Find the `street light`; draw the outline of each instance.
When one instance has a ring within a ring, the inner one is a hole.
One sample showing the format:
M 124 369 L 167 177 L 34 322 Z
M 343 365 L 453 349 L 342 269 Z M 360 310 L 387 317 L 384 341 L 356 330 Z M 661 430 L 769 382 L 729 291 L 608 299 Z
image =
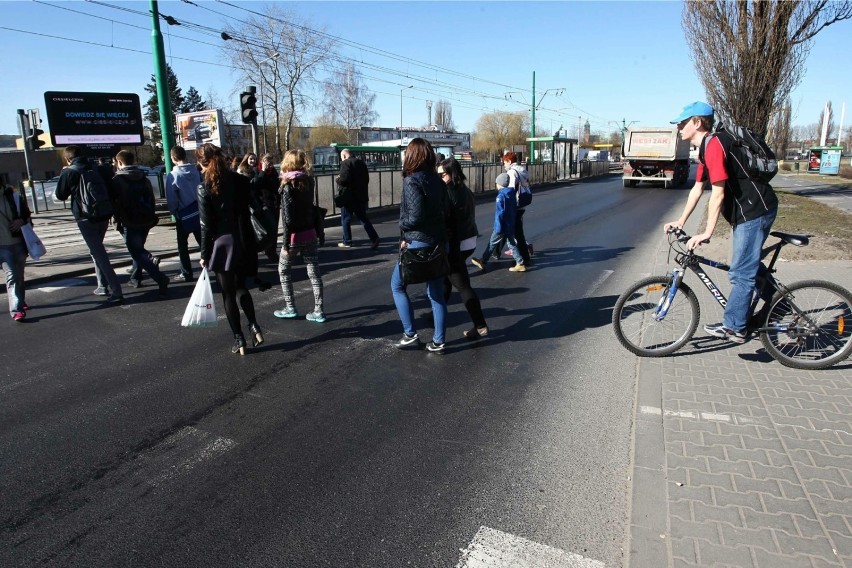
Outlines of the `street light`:
M 265 118 L 265 110 L 263 94 L 263 85 L 265 81 L 261 70 L 260 85 L 261 120 L 263 131 L 263 136 L 264 154 L 268 153 L 267 142 L 267 132 Z M 257 64 L 259 69 L 263 63 L 272 60 L 277 60 L 281 54 L 276 52 L 272 55 L 264 59 Z
M 413 85 L 410 85 L 401 89 L 400 90 L 400 126 L 399 130 L 400 140 L 400 145 L 402 145 L 402 141 L 403 135 L 402 137 L 403 117 L 403 94 L 404 90 L 413 88 Z

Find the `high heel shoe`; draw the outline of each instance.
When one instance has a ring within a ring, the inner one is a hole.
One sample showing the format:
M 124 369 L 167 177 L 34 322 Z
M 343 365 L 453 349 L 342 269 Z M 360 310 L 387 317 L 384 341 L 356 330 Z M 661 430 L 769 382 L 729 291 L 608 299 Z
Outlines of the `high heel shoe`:
M 264 338 L 261 330 L 258 324 L 255 323 L 250 325 L 249 329 L 252 336 L 253 347 L 257 347 L 264 343 Z
M 231 348 L 232 353 L 236 354 L 245 355 L 246 349 L 246 342 L 244 337 L 242 333 L 238 333 L 233 337 L 235 338 L 233 347 Z

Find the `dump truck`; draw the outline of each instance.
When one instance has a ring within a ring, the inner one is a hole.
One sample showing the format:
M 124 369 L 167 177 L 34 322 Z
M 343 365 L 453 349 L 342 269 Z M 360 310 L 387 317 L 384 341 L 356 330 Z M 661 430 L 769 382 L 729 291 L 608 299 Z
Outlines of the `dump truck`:
M 690 143 L 681 139 L 675 125 L 665 127 L 643 127 L 629 128 L 625 134 L 623 154 L 623 187 L 635 187 L 641 182 L 661 183 L 664 188 L 681 186 L 687 183 L 690 166 Z

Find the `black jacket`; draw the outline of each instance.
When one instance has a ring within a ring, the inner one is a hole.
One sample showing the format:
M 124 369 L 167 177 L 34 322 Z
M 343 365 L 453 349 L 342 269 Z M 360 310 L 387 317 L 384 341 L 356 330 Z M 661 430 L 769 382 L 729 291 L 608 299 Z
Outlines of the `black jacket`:
M 451 248 L 456 248 L 461 241 L 479 235 L 475 220 L 475 202 L 473 194 L 465 184 L 447 184 L 447 193 L 449 205 L 448 232 L 448 238 Z
M 201 258 L 208 262 L 211 257 L 215 240 L 220 236 L 233 233 L 235 240 L 243 249 L 244 258 L 248 259 L 247 274 L 257 274 L 257 259 L 256 240 L 250 217 L 249 205 L 251 198 L 248 178 L 231 171 L 224 171 L 219 194 L 214 195 L 206 184 L 199 185 L 198 198 L 201 226 Z
M 19 208 L 14 197 L 15 192 L 10 187 L 2 190 L 3 197 L 6 201 L 9 207 L 9 211 L 16 212 L 8 222 L 10 222 L 15 219 L 21 219 L 24 224 L 31 221 L 31 213 L 29 209 L 26 197 L 20 194 L 20 206 Z M 10 234 L 14 238 L 24 238 L 20 230 Z M 0 222 L 6 223 L 7 219 L 0 219 Z
M 338 178 L 338 183 L 341 187 L 349 190 L 353 200 L 357 204 L 365 204 L 369 202 L 369 195 L 368 191 L 369 181 L 369 172 L 365 163 L 359 158 L 352 156 L 341 162 L 340 172 Z
M 446 224 L 448 209 L 446 186 L 434 171 L 424 171 L 420 170 L 404 178 L 400 206 L 400 216 L 399 223 L 403 239 L 407 242 L 419 241 L 434 245 L 446 241 L 447 237 Z
M 113 198 L 116 219 L 124 226 L 136 228 L 149 228 L 155 226 L 157 219 L 155 208 L 155 199 L 152 185 L 146 174 L 136 166 L 129 166 L 118 170 L 110 181 L 111 191 Z M 138 199 L 137 187 L 144 197 L 141 203 Z
M 296 189 L 293 182 L 286 183 L 282 188 L 281 223 L 283 235 L 283 249 L 289 249 L 291 235 L 303 231 L 315 228 L 313 207 L 314 203 L 314 179 L 310 177 L 295 179 L 295 183 L 299 185 L 300 189 Z
M 270 168 L 266 170 L 258 169 L 256 174 L 251 180 L 252 192 L 256 203 L 261 204 L 262 208 L 273 211 L 276 211 L 280 205 L 279 182 L 278 176 L 274 168 Z
M 71 164 L 63 169 L 60 175 L 55 191 L 56 198 L 64 201 L 71 197 L 71 209 L 73 217 L 78 221 L 82 218 L 80 212 L 76 196 L 79 188 L 81 176 L 80 172 L 91 168 L 87 158 L 83 157 L 78 157 L 73 159 Z

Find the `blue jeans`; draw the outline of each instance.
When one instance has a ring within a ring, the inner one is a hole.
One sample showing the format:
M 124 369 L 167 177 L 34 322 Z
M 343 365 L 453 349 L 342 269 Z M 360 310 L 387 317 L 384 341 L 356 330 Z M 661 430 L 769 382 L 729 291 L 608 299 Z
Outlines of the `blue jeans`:
M 135 272 L 131 272 L 131 279 L 141 279 L 141 270 L 145 270 L 152 278 L 156 282 L 161 285 L 168 281 L 167 277 L 162 273 L 154 263 L 152 259 L 152 255 L 145 249 L 145 244 L 150 228 L 124 227 L 124 236 L 127 249 L 133 259 Z
M 119 281 L 110 263 L 109 257 L 104 246 L 103 242 L 108 226 L 108 221 L 92 221 L 85 219 L 80 219 L 77 223 L 82 237 L 88 248 L 91 255 L 95 262 L 96 266 L 101 272 L 106 279 L 111 294 L 117 297 L 122 297 L 122 289 Z
M 395 304 L 403 326 L 404 333 L 409 336 L 413 336 L 417 333 L 414 323 L 414 317 L 413 308 L 407 293 L 406 286 L 402 280 L 399 264 L 397 263 L 392 274 L 391 287 Z M 445 324 L 447 309 L 443 291 L 444 276 L 426 282 L 427 296 L 431 302 L 434 319 L 434 329 L 433 342 L 437 344 L 444 344 L 445 334 Z M 414 242 L 409 245 L 413 248 L 423 248 L 423 243 Z
M 758 218 L 736 225 L 733 229 L 733 246 L 731 266 L 729 272 L 729 278 L 732 288 L 724 313 L 723 326 L 736 331 L 743 331 L 747 326 L 753 297 L 756 291 L 755 285 L 756 277 L 759 268 L 762 248 L 768 236 L 777 213 L 777 209 L 769 212 Z
M 486 265 L 495 249 L 499 250 L 504 239 L 511 253 L 513 258 L 517 264 L 525 264 L 520 252 L 517 246 L 514 235 L 502 234 L 493 232 L 480 259 L 484 265 Z
M 366 209 L 366 203 L 359 203 L 351 206 L 351 208 L 345 207 L 340 207 L 341 218 L 341 222 L 343 233 L 343 242 L 350 245 L 352 241 L 351 226 L 351 218 L 353 215 L 362 223 L 370 241 L 374 242 L 380 238 L 367 216 Z
M 6 280 L 6 288 L 10 314 L 14 315 L 15 312 L 22 311 L 25 303 L 25 286 L 24 271 L 27 254 L 26 245 L 23 242 L 0 246 L 0 264 L 5 272 Z

